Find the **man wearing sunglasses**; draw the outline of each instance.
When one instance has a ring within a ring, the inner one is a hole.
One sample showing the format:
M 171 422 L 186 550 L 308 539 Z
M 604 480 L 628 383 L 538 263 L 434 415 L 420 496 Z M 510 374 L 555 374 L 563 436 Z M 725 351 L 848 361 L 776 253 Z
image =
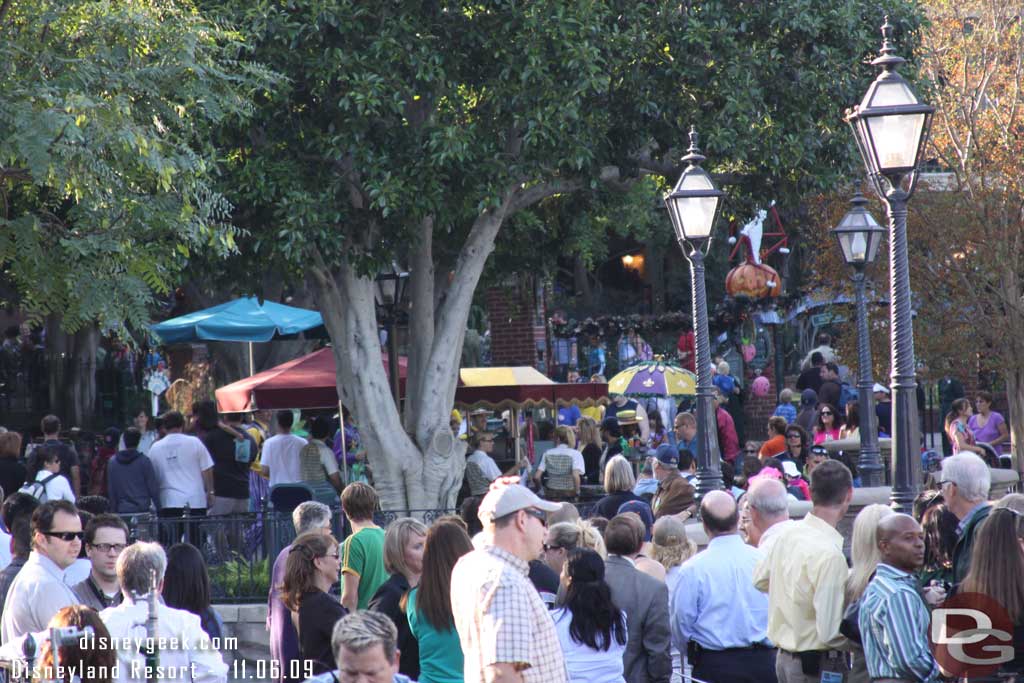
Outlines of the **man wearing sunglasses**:
M 64 500 L 55 500 L 41 504 L 34 512 L 31 519 L 33 551 L 11 586 L 0 624 L 0 643 L 6 643 L 27 633 L 45 630 L 49 621 L 61 608 L 78 604 L 79 600 L 63 580 L 63 573 L 77 558 L 81 548 L 83 533 L 78 511 L 72 503 Z
M 500 682 L 505 683 L 567 683 L 568 677 L 558 637 L 546 606 L 528 578 L 530 562 L 540 555 L 546 535 L 545 523 L 546 513 L 558 510 L 559 505 L 542 500 L 511 477 L 494 481 L 479 507 L 478 515 L 484 527 L 482 547 L 463 556 L 454 567 L 451 580 L 451 596 L 454 620 L 464 655 L 464 679 L 466 683 Z

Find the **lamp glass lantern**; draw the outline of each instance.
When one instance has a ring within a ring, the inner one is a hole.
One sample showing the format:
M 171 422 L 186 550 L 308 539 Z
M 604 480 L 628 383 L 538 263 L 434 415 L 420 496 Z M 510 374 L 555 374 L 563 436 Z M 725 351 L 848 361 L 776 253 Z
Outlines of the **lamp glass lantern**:
M 375 280 L 375 297 L 376 303 L 379 307 L 391 310 L 396 309 L 403 300 L 409 275 L 393 261 L 390 265 L 386 266 L 380 271 Z
M 843 217 L 840 222 L 832 231 L 838 242 L 846 264 L 860 268 L 874 262 L 885 230 L 875 219 L 866 206 L 868 202 L 859 191 L 850 202 L 854 205 Z
M 893 27 L 887 20 L 882 29 L 884 40 L 881 56 L 871 63 L 882 67 L 882 71 L 866 92 L 860 104 L 848 112 L 847 119 L 853 130 L 862 157 L 869 173 L 873 178 L 884 177 L 895 183 L 918 169 L 925 149 L 934 108 L 921 102 L 908 84 L 895 69 L 906 60 L 896 55 L 892 42 Z
M 690 165 L 684 170 L 672 192 L 666 197 L 665 201 L 677 240 L 699 243 L 709 239 L 725 193 L 716 187 L 711 177 L 699 164 L 706 159 L 697 149 L 697 135 L 695 131 L 690 131 L 691 146 L 683 160 Z

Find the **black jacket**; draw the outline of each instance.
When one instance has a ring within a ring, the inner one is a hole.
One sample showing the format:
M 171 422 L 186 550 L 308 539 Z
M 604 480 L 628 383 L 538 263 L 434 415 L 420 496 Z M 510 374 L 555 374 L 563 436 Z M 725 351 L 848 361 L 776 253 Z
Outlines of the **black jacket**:
M 411 588 L 405 576 L 399 573 L 391 575 L 387 581 L 380 586 L 368 604 L 368 609 L 385 614 L 394 622 L 398 632 L 397 644 L 400 651 L 400 661 L 399 672 L 415 680 L 419 678 L 420 671 L 419 660 L 418 639 L 411 633 L 405 610 L 401 608 L 401 600 Z

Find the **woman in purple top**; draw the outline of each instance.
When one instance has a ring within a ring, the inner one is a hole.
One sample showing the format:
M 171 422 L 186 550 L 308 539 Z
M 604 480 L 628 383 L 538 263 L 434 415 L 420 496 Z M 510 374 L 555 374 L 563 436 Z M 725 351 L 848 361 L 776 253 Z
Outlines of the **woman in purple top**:
M 984 391 L 979 391 L 976 398 L 977 413 L 969 418 L 968 427 L 974 435 L 976 442 L 990 444 L 998 453 L 1009 452 L 1005 449 L 1009 443 L 1009 435 L 1007 423 L 1001 414 L 991 409 L 993 398 L 990 392 Z

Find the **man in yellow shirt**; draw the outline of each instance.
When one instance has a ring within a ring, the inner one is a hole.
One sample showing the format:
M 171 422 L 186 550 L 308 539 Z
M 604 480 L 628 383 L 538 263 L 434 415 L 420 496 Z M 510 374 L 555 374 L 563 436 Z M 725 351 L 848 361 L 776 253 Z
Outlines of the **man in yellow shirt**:
M 755 586 L 769 595 L 768 637 L 779 649 L 775 670 L 779 683 L 819 683 L 822 671 L 845 671 L 845 660 L 836 649 L 845 642 L 839 631 L 844 608 L 844 589 L 848 571 L 843 551 L 843 538 L 835 528 L 847 511 L 853 495 L 852 478 L 848 469 L 838 461 L 832 460 L 816 467 L 811 477 L 812 510 L 801 520 L 786 530 L 755 569 L 753 577 Z

